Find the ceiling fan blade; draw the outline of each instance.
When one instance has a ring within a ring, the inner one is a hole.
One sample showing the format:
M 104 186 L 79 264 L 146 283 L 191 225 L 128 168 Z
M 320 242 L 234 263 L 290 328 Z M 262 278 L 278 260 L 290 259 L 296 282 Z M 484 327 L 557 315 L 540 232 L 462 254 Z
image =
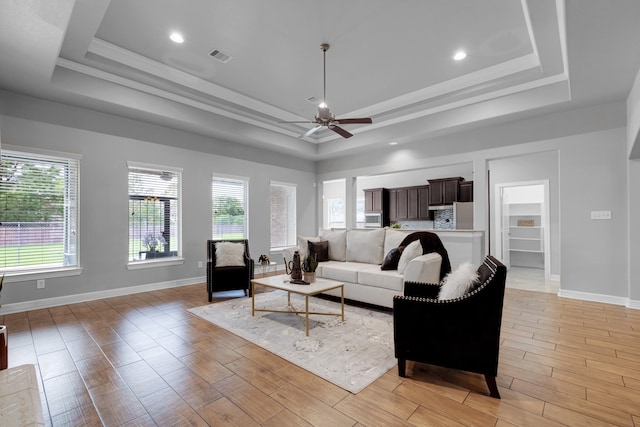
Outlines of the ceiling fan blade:
M 329 128 L 330 129 L 345 138 L 349 138 L 353 136 L 353 134 L 338 126 L 332 125 L 330 125 Z
M 317 131 L 322 127 L 321 125 L 317 125 L 317 126 L 311 128 L 301 135 L 300 138 L 304 138 L 308 137 Z
M 344 125 L 345 124 L 372 124 L 372 119 L 370 118 L 349 118 L 347 119 L 335 119 L 334 122 L 340 124 Z

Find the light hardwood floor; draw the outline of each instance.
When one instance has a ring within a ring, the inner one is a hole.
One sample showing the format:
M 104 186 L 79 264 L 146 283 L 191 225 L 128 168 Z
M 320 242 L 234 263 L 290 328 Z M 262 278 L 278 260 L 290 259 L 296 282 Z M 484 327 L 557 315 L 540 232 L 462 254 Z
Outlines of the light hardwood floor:
M 380 426 L 413 425 L 472 426 L 615 425 L 640 427 L 640 311 L 617 306 L 559 298 L 554 294 L 506 289 L 498 383 L 502 400 L 489 398 L 482 376 L 407 362 L 408 378 L 399 378 L 395 367 L 355 396 L 187 312 L 187 308 L 206 304 L 206 292 L 203 284 L 0 316 L 0 323 L 8 325 L 10 367 L 30 362 L 37 365 L 46 424 L 57 426 L 131 426 L 178 425 L 291 426 Z

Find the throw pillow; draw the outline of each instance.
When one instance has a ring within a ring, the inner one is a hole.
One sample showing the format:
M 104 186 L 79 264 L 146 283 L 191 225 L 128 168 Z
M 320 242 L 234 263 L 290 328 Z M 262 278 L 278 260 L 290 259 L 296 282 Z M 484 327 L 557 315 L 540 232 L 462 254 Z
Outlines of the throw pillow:
M 226 242 L 216 242 L 215 246 L 216 264 L 215 262 L 216 267 L 235 266 L 245 266 L 244 255 L 245 250 L 244 243 Z
M 347 236 L 346 261 L 358 262 L 372 264 L 381 264 L 384 256 L 383 248 L 385 233 L 385 229 L 377 229 L 373 230 L 351 230 L 347 231 Z
M 405 247 L 399 246 L 401 247 L 394 248 L 389 251 L 385 257 L 381 266 L 381 270 L 397 270 L 399 261 L 402 253 Z
M 299 235 L 297 237 L 297 246 L 301 259 L 304 260 L 308 254 L 308 242 L 310 241 L 317 242 L 321 240 L 320 237 L 303 236 Z
M 329 250 L 328 241 L 322 241 L 316 242 L 308 241 L 308 251 L 309 255 L 314 256 L 315 254 L 315 258 L 317 262 L 329 261 Z
M 335 230 L 323 229 L 320 233 L 320 239 L 328 241 L 329 251 L 329 259 L 337 261 L 346 261 L 346 230 Z
M 383 252 L 386 254 L 391 250 L 400 246 L 401 246 L 402 241 L 406 238 L 409 233 L 406 231 L 396 230 L 398 229 L 387 228 L 385 233 L 384 248 Z
M 474 285 L 478 279 L 478 272 L 473 264 L 466 262 L 461 264 L 458 268 L 447 275 L 443 280 L 439 294 L 438 299 L 443 300 L 459 298 L 465 295 Z
M 399 259 L 397 269 L 399 274 L 403 274 L 406 267 L 410 261 L 417 257 L 422 255 L 422 248 L 421 244 L 419 240 L 415 240 L 405 247 Z

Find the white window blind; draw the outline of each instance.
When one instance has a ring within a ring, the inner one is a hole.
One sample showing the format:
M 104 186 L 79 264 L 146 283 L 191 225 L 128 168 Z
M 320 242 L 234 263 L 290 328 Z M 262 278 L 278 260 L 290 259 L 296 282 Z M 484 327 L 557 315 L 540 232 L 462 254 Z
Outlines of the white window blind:
M 247 202 L 248 180 L 214 176 L 212 180 L 212 239 L 241 239 L 247 237 Z
M 296 244 L 296 188 L 294 184 L 278 183 L 272 182 L 270 188 L 270 199 L 271 213 L 270 218 L 271 232 L 271 248 L 276 249 L 294 245 Z
M 32 270 L 44 270 L 65 267 L 73 267 L 78 265 L 78 232 L 79 162 L 78 158 L 70 158 L 3 150 L 0 159 L 0 270 L 6 272 Z
M 129 246 L 128 255 L 130 261 L 141 261 L 159 258 L 175 257 L 180 255 L 180 232 L 181 228 L 180 207 L 181 171 L 162 167 L 129 163 L 128 183 L 129 203 Z

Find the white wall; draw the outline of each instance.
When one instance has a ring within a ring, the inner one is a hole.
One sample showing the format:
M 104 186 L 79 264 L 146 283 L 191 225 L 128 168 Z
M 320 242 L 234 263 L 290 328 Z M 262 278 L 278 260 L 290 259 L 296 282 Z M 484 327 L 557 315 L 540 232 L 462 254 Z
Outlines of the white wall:
M 43 122 L 5 114 L 0 117 L 3 146 L 32 147 L 82 155 L 80 170 L 80 260 L 83 270 L 80 276 L 46 279 L 45 289 L 36 289 L 35 280 L 17 282 L 15 277 L 6 278 L 1 300 L 4 306 L 14 303 L 172 281 L 179 283 L 204 281 L 205 269 L 197 266 L 198 262 L 206 259 L 205 241 L 211 236 L 211 173 L 230 174 L 249 177 L 249 234 L 251 255 L 255 260 L 261 253 L 269 253 L 270 180 L 297 183 L 297 201 L 298 233 L 303 234 L 316 234 L 317 226 L 316 211 L 315 170 L 312 162 L 291 162 L 303 167 L 295 169 L 178 147 L 204 143 L 200 136 L 168 131 L 162 136 L 163 128 L 137 123 L 136 138 L 109 134 L 103 129 L 99 132 L 63 125 L 51 124 L 44 121 L 72 120 L 77 109 L 49 103 L 44 105 L 38 101 L 32 104 L 34 109 L 50 113 L 43 114 Z M 127 160 L 183 168 L 182 193 L 182 227 L 184 264 L 138 270 L 127 270 L 128 246 L 128 225 Z M 165 139 L 167 134 L 181 138 L 173 145 L 157 144 L 146 141 L 158 135 Z M 115 125 L 114 133 L 122 133 L 122 128 L 130 125 L 129 121 L 111 116 L 109 120 Z M 202 290 L 203 303 L 207 302 L 204 284 Z M 257 159 L 266 157 L 258 152 Z M 84 116 L 92 113 L 83 111 Z

